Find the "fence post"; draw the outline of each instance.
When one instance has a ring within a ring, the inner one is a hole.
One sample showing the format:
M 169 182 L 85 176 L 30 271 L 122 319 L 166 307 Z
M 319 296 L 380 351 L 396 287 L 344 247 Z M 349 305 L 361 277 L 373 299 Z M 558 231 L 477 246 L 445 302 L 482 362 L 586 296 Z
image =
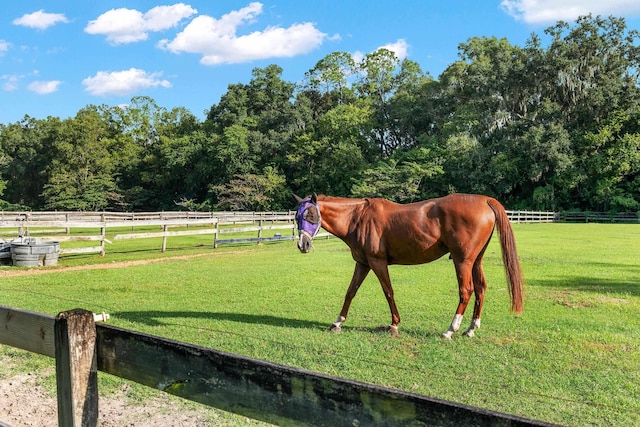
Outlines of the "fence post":
M 166 252 L 166 248 L 167 236 L 166 234 L 168 229 L 167 223 L 163 225 L 163 230 L 164 234 L 162 240 L 162 247 L 161 251 L 162 253 Z
M 213 247 L 215 250 L 218 246 L 217 240 L 218 240 L 219 229 L 219 225 L 220 219 L 218 218 L 216 218 L 214 233 L 214 238 Z
M 98 419 L 98 399 L 95 320 L 92 312 L 80 309 L 76 309 L 60 313 L 55 319 L 54 328 L 57 390 L 58 400 L 58 425 L 62 427 L 73 427 L 96 426 Z
M 106 216 L 104 212 L 103 212 L 101 216 L 101 223 L 102 221 L 103 225 L 101 228 L 101 237 L 100 241 L 101 251 L 101 256 L 105 256 L 105 249 L 106 229 L 106 224 L 107 224 L 106 220 Z

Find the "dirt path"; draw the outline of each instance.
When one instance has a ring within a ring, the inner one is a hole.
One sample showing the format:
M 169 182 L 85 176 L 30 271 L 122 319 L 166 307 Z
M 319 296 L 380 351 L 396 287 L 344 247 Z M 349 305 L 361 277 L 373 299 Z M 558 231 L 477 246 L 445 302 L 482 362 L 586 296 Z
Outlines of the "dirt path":
M 214 256 L 207 252 L 206 254 L 185 255 L 150 259 L 144 260 L 125 261 L 86 265 L 66 267 L 61 266 L 45 267 L 37 267 L 26 269 L 22 269 L 10 268 L 0 269 L 0 278 L 5 277 L 10 277 L 32 275 L 47 274 L 61 272 L 82 270 L 103 269 L 122 268 L 132 266 L 145 265 L 155 263 L 160 263 L 173 260 L 190 259 L 205 256 Z
M 99 401 L 99 418 L 98 425 L 104 427 L 134 426 L 139 427 L 165 426 L 169 427 L 190 426 L 194 427 L 217 425 L 213 412 L 205 408 L 189 408 L 182 402 L 178 402 L 176 397 L 164 394 L 148 399 L 143 402 L 132 404 L 126 396 L 126 388 L 120 390 L 113 396 L 101 397 Z M 3 378 L 0 382 L 0 426 L 7 425 L 14 427 L 58 427 L 56 398 L 49 396 L 33 374 L 20 374 L 9 378 Z

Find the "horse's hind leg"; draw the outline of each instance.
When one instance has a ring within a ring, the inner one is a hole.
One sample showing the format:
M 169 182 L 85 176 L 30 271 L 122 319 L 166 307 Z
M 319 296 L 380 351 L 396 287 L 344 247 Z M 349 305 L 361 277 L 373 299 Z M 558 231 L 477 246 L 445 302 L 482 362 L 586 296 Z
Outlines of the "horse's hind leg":
M 469 337 L 474 337 L 475 330 L 479 328 L 481 323 L 481 315 L 487 284 L 482 265 L 482 260 L 483 254 L 480 254 L 473 267 L 473 280 L 475 296 L 475 299 L 473 316 L 470 327 L 462 334 Z
M 356 262 L 354 273 L 347 291 L 345 297 L 342 309 L 336 321 L 331 325 L 330 330 L 334 332 L 340 332 L 342 324 L 346 319 L 350 305 L 358 290 L 364 280 L 370 271 L 370 267 L 366 265 Z
M 450 339 L 454 333 L 458 331 L 461 325 L 464 313 L 466 309 L 471 296 L 474 290 L 472 278 L 472 265 L 468 262 L 457 262 L 454 260 L 457 275 L 459 290 L 459 294 L 460 300 L 455 314 L 449 329 L 442 334 L 442 338 Z

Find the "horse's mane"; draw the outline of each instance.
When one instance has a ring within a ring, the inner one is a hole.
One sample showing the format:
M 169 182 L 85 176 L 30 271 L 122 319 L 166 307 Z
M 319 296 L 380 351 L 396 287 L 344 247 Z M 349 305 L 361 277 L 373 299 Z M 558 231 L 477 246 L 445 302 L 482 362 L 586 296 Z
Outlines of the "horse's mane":
M 322 195 L 317 196 L 319 202 L 337 203 L 348 204 L 359 204 L 367 202 L 368 199 L 364 198 L 353 198 L 341 197 Z
M 322 195 L 318 195 L 318 200 L 321 202 L 335 203 L 348 204 L 374 204 L 381 203 L 398 204 L 394 202 L 384 198 L 379 198 L 375 197 L 371 198 L 353 198 L 341 197 Z

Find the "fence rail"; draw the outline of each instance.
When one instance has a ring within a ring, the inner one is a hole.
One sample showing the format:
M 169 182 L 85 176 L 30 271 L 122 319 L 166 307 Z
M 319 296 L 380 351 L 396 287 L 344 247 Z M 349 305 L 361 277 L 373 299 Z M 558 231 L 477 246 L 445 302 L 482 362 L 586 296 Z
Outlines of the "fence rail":
M 243 212 L 221 211 L 202 212 L 180 211 L 144 212 L 123 213 L 119 212 L 90 212 L 72 211 L 66 212 L 48 211 L 0 211 L 0 222 L 7 221 L 23 221 L 42 222 L 50 221 L 58 223 L 78 221 L 82 223 L 91 222 L 122 222 L 127 225 L 143 222 L 153 222 L 162 223 L 172 220 L 196 220 L 217 219 L 227 222 L 253 221 L 257 218 L 268 220 L 278 220 L 282 217 L 290 218 L 293 213 L 286 211 Z
M 561 214 L 561 220 L 564 222 L 579 222 L 586 223 L 590 222 L 607 223 L 640 223 L 640 216 L 636 213 L 616 213 L 614 214 L 606 212 L 566 212 Z
M 106 237 L 107 230 L 118 232 L 112 239 L 117 240 L 144 238 L 162 238 L 161 252 L 165 252 L 168 237 L 195 235 L 213 235 L 213 248 L 220 244 L 290 240 L 294 233 L 294 212 L 145 212 L 141 213 L 87 212 L 16 212 L 0 211 L 0 234 L 5 230 L 17 230 L 17 235 L 22 236 L 37 233 L 41 241 L 100 241 L 100 246 L 64 248 L 60 250 L 60 254 L 99 253 L 104 256 L 106 252 L 105 243 L 112 244 Z M 71 229 L 99 229 L 99 235 L 92 236 L 80 235 L 71 235 Z M 256 237 L 248 237 L 219 239 L 220 234 L 258 232 Z M 163 230 L 158 232 L 135 232 L 135 229 L 155 226 Z M 276 233 L 272 236 L 266 236 L 262 233 L 270 230 L 289 230 L 284 236 L 280 233 Z M 191 230 L 170 231 L 174 227 L 195 227 Z M 119 233 L 124 228 L 130 228 L 131 233 Z M 0 253 L 0 257 L 7 257 L 7 253 Z M 231 227 L 238 225 L 242 227 Z
M 507 210 L 507 215 L 510 221 L 517 223 L 556 222 L 560 220 L 560 214 L 555 212 L 539 211 L 519 211 Z
M 514 416 L 295 368 L 131 331 L 95 322 L 94 313 L 79 309 L 64 312 L 55 317 L 8 307 L 0 306 L 0 343 L 55 358 L 58 407 L 58 425 L 63 426 L 96 426 L 98 418 L 98 398 L 97 371 L 104 372 L 200 403 L 278 425 L 345 426 L 424 426 L 429 425 L 452 426 L 465 425 L 498 426 L 546 426 L 550 424 Z
M 217 221 L 221 223 L 252 223 L 260 220 L 267 221 L 293 221 L 295 212 L 289 211 L 247 212 L 192 212 L 188 211 L 123 213 L 117 212 L 36 212 L 14 211 L 0 211 L 0 228 L 31 224 L 33 226 L 77 227 L 96 226 L 105 223 L 113 226 L 161 225 L 175 223 L 209 223 Z M 640 213 L 632 212 L 615 213 L 603 212 L 561 212 L 517 210 L 507 210 L 507 214 L 512 222 L 640 222 Z
M 162 238 L 161 252 L 166 250 L 168 238 L 177 236 L 200 235 L 213 235 L 213 248 L 221 244 L 291 240 L 295 235 L 295 212 L 152 212 L 130 213 L 106 212 L 20 212 L 0 211 L 0 234 L 8 229 L 15 229 L 20 237 L 36 231 L 43 241 L 98 241 L 99 245 L 93 246 L 62 248 L 60 254 L 85 253 L 99 253 L 105 256 L 107 244 L 113 243 L 106 237 L 107 230 L 116 230 L 115 240 L 146 238 Z M 519 223 L 580 222 L 593 222 L 640 223 L 640 217 L 635 213 L 626 213 L 612 214 L 600 212 L 556 212 L 507 210 L 507 214 L 511 222 Z M 100 234 L 92 236 L 70 234 L 72 229 L 93 229 L 98 229 Z M 149 227 L 159 227 L 162 231 L 152 232 L 135 232 L 136 228 Z M 256 237 L 233 237 L 233 234 L 257 232 Z M 174 227 L 194 228 L 190 230 L 169 230 Z M 7 254 L 0 251 L 0 259 L 7 258 Z M 264 234 L 274 230 L 283 230 L 279 233 Z M 122 228 L 130 228 L 130 233 L 123 232 Z M 227 234 L 230 238 L 220 238 Z

